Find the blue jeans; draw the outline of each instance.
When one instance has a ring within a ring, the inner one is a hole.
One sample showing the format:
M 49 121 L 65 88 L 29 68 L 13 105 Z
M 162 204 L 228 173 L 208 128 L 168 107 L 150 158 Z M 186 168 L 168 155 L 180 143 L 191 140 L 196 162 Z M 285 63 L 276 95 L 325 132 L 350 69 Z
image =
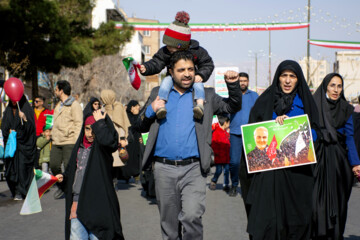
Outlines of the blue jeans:
M 229 185 L 229 164 L 215 164 L 216 168 L 216 170 L 214 176 L 211 180 L 211 181 L 216 183 L 218 179 L 218 178 L 221 174 L 222 173 L 222 169 L 224 169 L 224 185 Z
M 173 81 L 171 76 L 167 76 L 162 80 L 158 94 L 159 98 L 163 100 L 168 101 L 168 97 L 171 89 L 173 86 Z M 201 82 L 197 83 L 192 84 L 195 91 L 195 95 L 194 97 L 197 101 L 197 99 L 201 99 L 203 100 L 205 99 L 205 95 L 203 83 L 199 83 Z
M 95 235 L 88 231 L 85 227 L 78 219 L 79 218 L 75 218 L 71 219 L 71 225 L 70 240 L 85 240 L 83 239 L 89 240 L 87 239 L 94 240 L 98 240 L 98 239 Z
M 240 162 L 243 148 L 242 143 L 242 136 L 240 135 L 230 134 L 230 165 L 229 170 L 230 168 L 230 174 L 232 185 L 233 187 L 237 187 L 239 184 L 239 176 Z

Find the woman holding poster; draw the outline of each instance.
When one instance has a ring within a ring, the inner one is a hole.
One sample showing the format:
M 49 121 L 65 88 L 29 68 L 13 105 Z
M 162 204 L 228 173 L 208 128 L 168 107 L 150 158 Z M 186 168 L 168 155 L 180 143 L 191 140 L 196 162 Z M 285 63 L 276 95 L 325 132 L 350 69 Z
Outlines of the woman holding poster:
M 345 100 L 343 89 L 344 83 L 341 75 L 335 73 L 331 73 L 326 76 L 314 95 L 315 100 L 319 110 L 319 115 L 320 127 L 323 137 L 316 145 L 316 152 L 318 163 L 315 167 L 314 171 L 316 178 L 313 199 L 314 197 L 314 222 L 313 235 L 314 239 L 343 239 L 343 235 L 347 216 L 347 204 L 351 193 L 353 177 L 353 173 L 359 177 L 360 173 L 360 162 L 353 137 L 354 133 L 352 114 L 354 108 Z
M 266 239 L 274 240 L 283 239 L 310 239 L 312 207 L 312 194 L 314 183 L 311 166 L 307 165 L 296 167 L 274 170 L 253 174 L 248 193 L 245 195 L 248 213 L 248 232 L 253 240 Z M 303 75 L 302 69 L 297 62 L 290 60 L 285 60 L 278 67 L 272 84 L 257 100 L 250 113 L 249 123 L 252 123 L 273 120 L 282 125 L 285 118 L 306 114 L 308 115 L 312 129 L 316 129 L 318 125 L 318 112 L 313 98 Z M 313 139 L 316 140 L 316 134 L 313 130 Z

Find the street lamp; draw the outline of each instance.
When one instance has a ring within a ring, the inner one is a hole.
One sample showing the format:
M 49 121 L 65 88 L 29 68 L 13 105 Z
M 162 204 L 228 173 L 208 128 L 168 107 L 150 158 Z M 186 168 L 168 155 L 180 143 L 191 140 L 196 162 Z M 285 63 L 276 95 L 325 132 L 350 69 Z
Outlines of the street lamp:
M 257 93 L 257 87 L 258 83 L 257 78 L 257 66 L 258 56 L 260 57 L 264 56 L 263 50 L 255 51 L 249 50 L 248 52 L 248 56 L 250 57 L 254 57 L 255 59 L 255 84 L 256 86 L 255 87 Z

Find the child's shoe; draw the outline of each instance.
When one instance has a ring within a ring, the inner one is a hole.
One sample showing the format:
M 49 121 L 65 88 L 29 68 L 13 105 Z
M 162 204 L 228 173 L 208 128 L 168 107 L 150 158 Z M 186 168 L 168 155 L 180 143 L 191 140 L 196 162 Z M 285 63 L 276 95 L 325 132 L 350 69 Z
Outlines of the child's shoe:
M 158 109 L 156 113 L 156 115 L 158 119 L 162 119 L 166 117 L 167 111 L 165 107 L 161 107 L 163 108 Z
M 202 119 L 202 118 L 204 114 L 204 109 L 203 105 L 198 104 L 193 108 L 194 118 L 199 120 Z

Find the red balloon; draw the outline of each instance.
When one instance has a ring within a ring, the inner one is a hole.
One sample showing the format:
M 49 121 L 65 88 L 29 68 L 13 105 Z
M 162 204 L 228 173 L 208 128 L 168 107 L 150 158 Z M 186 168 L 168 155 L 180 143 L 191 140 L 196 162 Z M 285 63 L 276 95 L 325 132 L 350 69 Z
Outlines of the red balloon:
M 11 100 L 16 102 L 20 101 L 24 93 L 24 86 L 21 80 L 17 78 L 13 77 L 11 78 L 9 78 L 4 84 L 4 88 L 5 92 Z

